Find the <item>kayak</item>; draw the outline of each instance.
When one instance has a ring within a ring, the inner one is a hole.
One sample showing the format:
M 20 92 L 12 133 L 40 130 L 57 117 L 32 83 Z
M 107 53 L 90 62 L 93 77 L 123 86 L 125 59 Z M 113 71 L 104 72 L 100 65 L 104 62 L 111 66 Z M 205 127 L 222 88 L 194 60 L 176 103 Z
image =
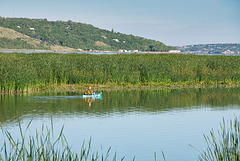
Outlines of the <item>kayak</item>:
M 99 93 L 90 95 L 85 95 L 84 93 L 83 97 L 100 97 L 102 93 L 102 92 Z
M 83 97 L 100 97 L 102 93 L 101 91 L 100 93 L 89 95 L 83 95 Z

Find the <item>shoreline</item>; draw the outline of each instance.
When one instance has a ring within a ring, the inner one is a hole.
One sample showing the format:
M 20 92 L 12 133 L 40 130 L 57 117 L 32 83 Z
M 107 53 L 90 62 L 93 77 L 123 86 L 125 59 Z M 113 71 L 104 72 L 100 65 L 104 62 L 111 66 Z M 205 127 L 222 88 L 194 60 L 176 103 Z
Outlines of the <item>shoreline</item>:
M 24 94 L 28 94 L 41 93 L 41 92 L 45 93 L 49 93 L 74 92 L 85 92 L 88 88 L 88 86 L 92 86 L 92 89 L 97 92 L 104 91 L 111 91 L 130 90 L 150 90 L 169 89 L 169 90 L 176 89 L 185 89 L 190 88 L 188 89 L 208 88 L 231 88 L 240 87 L 240 84 L 208 84 L 202 85 L 204 84 L 188 85 L 180 85 L 182 84 L 174 85 L 129 85 L 112 85 L 92 84 L 81 84 L 83 85 L 75 84 L 64 84 L 58 85 L 54 84 L 56 85 L 51 85 L 41 88 L 31 88 L 27 90 L 20 90 L 14 91 L 16 90 L 8 91 L 0 91 L 0 95 Z
M 0 48 L 0 52 L 9 52 L 7 53 L 15 52 L 20 53 L 29 52 L 36 53 L 34 52 L 39 53 L 37 52 L 44 53 L 60 53 L 64 52 L 71 53 L 87 53 L 91 52 L 96 53 L 114 53 L 125 54 L 129 53 L 146 54 L 186 54 L 186 52 L 166 52 L 168 51 L 164 52 L 156 51 L 157 52 L 150 51 L 146 51 L 130 52 L 131 51 L 127 52 L 113 51 L 97 51 L 99 50 L 87 51 L 81 50 L 81 51 L 77 49 L 71 50 L 53 50 L 49 49 L 51 50 L 35 49 L 8 49 Z

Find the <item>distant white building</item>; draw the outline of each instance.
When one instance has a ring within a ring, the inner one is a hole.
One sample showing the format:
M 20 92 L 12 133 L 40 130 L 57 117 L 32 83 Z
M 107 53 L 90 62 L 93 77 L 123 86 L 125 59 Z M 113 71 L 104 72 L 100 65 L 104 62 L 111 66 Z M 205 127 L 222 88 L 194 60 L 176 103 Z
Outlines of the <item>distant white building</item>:
M 234 54 L 234 51 L 226 50 L 228 51 L 221 52 L 224 54 Z
M 107 37 L 105 36 L 101 36 L 105 39 L 107 39 Z
M 119 42 L 119 40 L 117 39 L 113 39 L 114 41 Z
M 16 27 L 20 28 L 22 27 L 18 26 Z
M 121 52 L 129 52 L 127 53 L 131 52 L 129 53 L 135 52 L 139 52 L 139 50 L 120 50 L 122 51 L 118 50 Z
M 180 53 L 182 51 L 178 50 L 169 50 L 170 53 Z
M 36 28 L 31 28 L 29 29 L 34 31 L 35 29 Z

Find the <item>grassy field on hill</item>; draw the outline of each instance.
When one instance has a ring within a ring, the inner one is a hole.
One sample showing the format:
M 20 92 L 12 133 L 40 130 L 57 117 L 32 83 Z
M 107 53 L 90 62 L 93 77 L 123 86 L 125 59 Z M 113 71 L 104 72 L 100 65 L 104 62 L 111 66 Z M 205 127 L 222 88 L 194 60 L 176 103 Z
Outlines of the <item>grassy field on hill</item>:
M 50 53 L 38 54 L 22 54 L 16 53 L 8 54 L 0 53 L 0 88 L 2 92 L 11 91 L 18 91 L 36 89 L 44 89 L 50 85 L 70 85 L 74 84 L 81 85 L 91 84 L 102 85 L 133 86 L 161 86 L 196 85 L 208 85 L 231 84 L 236 84 L 240 83 L 240 56 L 210 56 L 188 55 L 166 54 L 134 54 L 126 55 L 122 54 L 114 55 L 101 55 L 79 54 L 54 54 Z
M 47 45 L 44 41 L 34 38 L 32 38 L 26 35 L 13 30 L 8 28 L 0 27 L 0 49 L 25 49 L 46 50 L 66 51 L 77 51 L 72 48 L 56 45 Z

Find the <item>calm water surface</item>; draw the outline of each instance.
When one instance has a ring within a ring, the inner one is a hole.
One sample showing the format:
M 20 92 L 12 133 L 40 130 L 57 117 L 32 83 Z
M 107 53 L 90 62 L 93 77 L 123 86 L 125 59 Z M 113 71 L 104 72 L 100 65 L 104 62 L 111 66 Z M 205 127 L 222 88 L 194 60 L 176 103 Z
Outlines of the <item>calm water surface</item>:
M 110 146 L 113 155 L 116 151 L 119 161 L 124 155 L 126 160 L 131 160 L 136 156 L 136 161 L 143 161 L 154 160 L 154 152 L 156 152 L 158 160 L 163 160 L 162 155 L 162 150 L 166 157 L 167 161 L 177 161 L 181 160 L 188 161 L 197 160 L 198 155 L 203 151 L 205 145 L 203 134 L 208 134 L 212 128 L 219 129 L 219 124 L 223 118 L 228 119 L 240 115 L 240 88 L 202 88 L 198 89 L 172 89 L 150 90 L 133 90 L 111 91 L 104 91 L 101 99 L 90 100 L 82 98 L 82 93 L 39 93 L 32 95 L 4 95 L 0 96 L 0 121 L 3 127 L 9 130 L 15 138 L 19 136 L 18 120 L 24 127 L 32 118 L 31 129 L 34 135 L 35 130 L 41 128 L 42 124 L 46 125 L 50 127 L 52 117 L 55 133 L 58 134 L 64 125 L 64 133 L 69 143 L 74 151 L 79 150 L 84 140 L 88 142 L 91 137 L 93 150 L 100 151 L 101 146 L 105 152 Z M 0 133 L 0 146 L 2 143 L 2 138 Z M 200 152 L 190 146 L 191 145 L 200 150 Z

